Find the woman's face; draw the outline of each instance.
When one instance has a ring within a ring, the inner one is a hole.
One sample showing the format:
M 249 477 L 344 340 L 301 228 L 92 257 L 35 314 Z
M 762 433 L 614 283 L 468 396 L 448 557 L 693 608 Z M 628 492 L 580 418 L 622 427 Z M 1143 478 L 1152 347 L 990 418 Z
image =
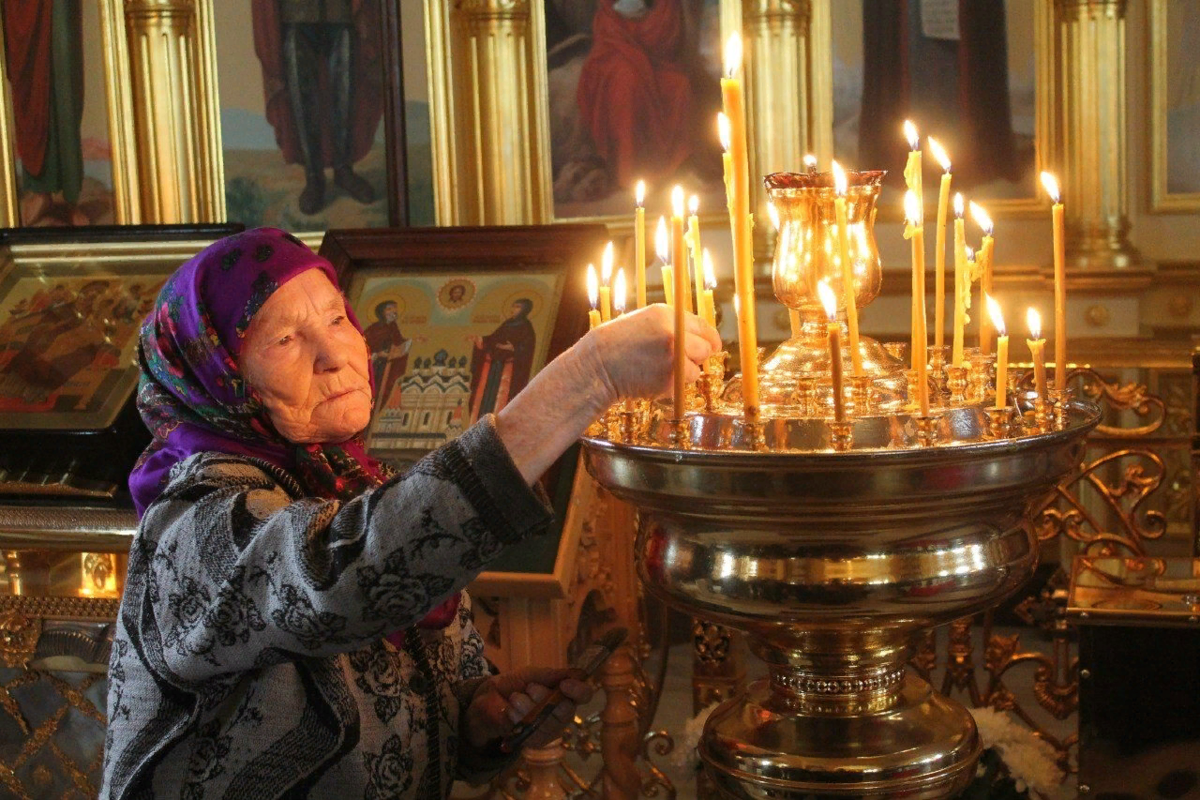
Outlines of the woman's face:
M 344 441 L 368 426 L 372 403 L 368 373 L 367 349 L 363 338 L 347 317 L 343 297 L 320 269 L 310 269 L 292 278 L 270 296 L 250 323 L 238 362 L 246 382 L 258 392 L 277 431 L 287 440 L 297 443 L 324 443 Z

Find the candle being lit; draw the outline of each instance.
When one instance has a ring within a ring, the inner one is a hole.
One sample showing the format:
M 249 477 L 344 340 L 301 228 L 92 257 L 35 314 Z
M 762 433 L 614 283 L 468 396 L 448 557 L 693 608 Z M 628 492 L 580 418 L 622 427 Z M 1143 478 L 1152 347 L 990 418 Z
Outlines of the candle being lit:
M 624 267 L 617 270 L 613 285 L 612 299 L 614 311 L 618 316 L 624 313 L 626 306 L 626 299 L 627 287 Z
M 694 289 L 697 297 L 696 306 L 696 312 L 699 316 L 702 312 L 699 298 L 704 286 L 701 241 L 698 214 L 700 200 L 697 195 L 691 195 L 688 202 L 687 239 L 693 266 Z
M 1041 321 L 1039 312 L 1031 306 L 1027 311 L 1027 322 L 1031 338 L 1027 341 L 1034 367 L 1035 379 L 1035 390 L 1040 401 L 1046 401 L 1045 339 L 1041 337 Z
M 645 197 L 645 183 L 642 179 L 636 183 L 635 194 L 635 274 L 637 307 L 642 308 L 647 304 L 646 287 L 646 244 L 645 211 L 644 203 Z
M 973 201 L 969 204 L 971 214 L 977 225 L 981 228 L 983 235 L 980 247 L 976 255 L 978 269 L 980 276 L 980 295 L 982 308 L 982 296 L 992 294 L 993 224 L 991 218 L 981 206 Z M 991 343 L 993 332 L 987 315 L 981 314 L 980 325 L 980 350 L 983 355 L 989 355 L 991 351 Z
M 953 200 L 955 217 L 954 226 L 954 305 L 952 357 L 951 364 L 963 366 L 964 354 L 966 315 L 966 298 L 969 294 L 970 284 L 966 255 L 964 212 L 964 199 L 961 193 L 956 193 Z
M 827 326 L 832 384 L 832 392 L 835 422 L 844 422 L 846 418 L 843 390 L 844 383 L 840 339 L 840 326 L 836 315 L 837 303 L 836 294 L 829 285 L 828 279 L 823 279 L 817 286 L 818 294 L 828 318 Z
M 674 347 L 673 419 L 679 420 L 683 419 L 686 406 L 686 378 L 687 356 L 683 344 L 686 334 L 686 314 L 691 309 L 687 291 L 687 268 L 683 229 L 684 195 L 682 187 L 677 185 L 672 192 L 672 213 L 671 224 L 673 281 L 675 302 L 674 307 Z
M 838 233 L 838 252 L 841 265 L 841 274 L 843 290 L 843 299 L 846 307 L 849 341 L 852 364 L 852 374 L 857 377 L 863 374 L 861 355 L 859 351 L 859 332 L 853 263 L 850 258 L 848 222 L 846 199 L 848 184 L 845 172 L 835 159 L 832 164 L 835 192 L 835 217 Z
M 1065 390 L 1067 381 L 1066 347 L 1067 337 L 1066 327 L 1064 210 L 1061 202 L 1058 183 L 1054 176 L 1047 172 L 1041 172 L 1041 181 L 1053 203 L 1052 209 L 1054 281 L 1055 341 L 1055 388 L 1060 391 Z
M 599 289 L 600 295 L 600 309 L 602 321 L 606 322 L 610 321 L 612 308 L 611 303 L 611 285 L 614 255 L 613 250 L 613 244 L 610 240 L 604 249 L 600 276 L 601 280 Z
M 717 283 L 712 258 L 708 249 L 704 248 L 702 252 L 703 269 L 705 286 L 701 295 L 703 306 L 703 317 L 711 326 L 716 327 L 714 293 Z
M 995 408 L 1002 409 L 1007 406 L 1007 383 L 1008 349 L 1009 338 L 1006 333 L 1002 312 L 999 305 L 990 294 L 984 296 L 988 313 L 997 333 L 996 376 L 996 393 Z
M 590 309 L 588 313 L 589 325 L 589 330 L 596 329 L 601 323 L 600 313 L 597 308 L 598 300 L 598 279 L 594 264 L 588 264 L 586 278 L 587 292 Z
M 657 256 L 661 263 L 662 279 L 665 301 L 668 306 L 674 306 L 674 289 L 672 269 L 670 265 L 669 236 L 665 217 L 660 216 L 656 231 L 655 243 Z
M 945 255 L 946 233 L 946 226 L 951 184 L 951 162 L 944 148 L 931 136 L 927 140 L 930 151 L 943 170 L 939 189 L 937 213 L 937 224 L 935 240 L 935 347 L 939 349 L 944 346 L 945 306 L 945 283 L 946 259 Z
M 914 333 L 912 367 L 917 373 L 918 407 L 922 416 L 929 416 L 929 398 L 927 372 L 927 337 L 925 311 L 925 255 L 922 214 L 923 210 L 917 194 L 909 189 L 905 196 L 906 229 L 905 237 L 912 240 L 913 297 Z

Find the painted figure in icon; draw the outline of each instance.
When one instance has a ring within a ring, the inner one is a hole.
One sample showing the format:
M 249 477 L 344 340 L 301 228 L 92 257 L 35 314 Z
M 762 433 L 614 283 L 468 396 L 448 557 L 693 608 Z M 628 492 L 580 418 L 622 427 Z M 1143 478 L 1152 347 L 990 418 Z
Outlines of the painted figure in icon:
M 471 361 L 471 421 L 474 422 L 486 414 L 500 411 L 508 401 L 525 387 L 529 381 L 535 346 L 536 334 L 532 324 L 528 318 L 533 309 L 533 302 L 527 298 L 519 298 L 511 304 L 508 317 L 490 335 L 469 337 L 474 346 Z
M 371 367 L 376 392 L 374 408 L 378 410 L 384 407 L 393 389 L 406 373 L 409 353 L 413 341 L 403 336 L 398 326 L 398 304 L 393 300 L 384 300 L 376 305 L 374 311 L 376 320 L 363 331 L 370 351 Z M 413 337 L 417 341 L 424 341 L 424 337 Z
M 370 183 L 352 168 L 370 151 L 382 116 L 383 102 L 379 5 L 377 0 L 251 0 L 255 48 L 262 65 L 267 119 L 272 125 L 286 162 L 304 165 L 305 184 L 297 203 L 302 214 L 315 214 L 327 204 L 325 170 L 332 167 L 334 184 L 359 203 L 373 203 L 376 193 Z

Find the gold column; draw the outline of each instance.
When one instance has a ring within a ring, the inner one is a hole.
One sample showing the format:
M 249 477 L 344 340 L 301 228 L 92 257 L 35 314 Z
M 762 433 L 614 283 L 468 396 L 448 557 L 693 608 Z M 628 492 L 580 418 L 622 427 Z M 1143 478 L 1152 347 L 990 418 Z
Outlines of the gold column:
M 154 223 L 202 222 L 224 218 L 219 132 L 216 115 L 215 70 L 212 63 L 212 29 L 210 0 L 125 0 L 125 15 L 134 113 L 135 143 L 141 181 L 139 186 L 141 222 Z
M 1125 31 L 1126 0 L 1055 0 L 1060 63 L 1058 71 L 1061 123 L 1057 128 L 1062 137 L 1059 142 L 1067 233 L 1067 258 L 1073 265 L 1097 269 L 1129 267 L 1138 261 L 1138 253 L 1126 238 L 1129 230 L 1126 164 Z
M 545 86 L 544 51 L 540 9 L 535 10 L 529 0 L 426 0 L 427 39 L 430 49 L 431 102 L 433 106 L 434 160 L 439 166 L 434 176 L 438 223 L 456 225 L 495 224 L 536 224 L 550 221 L 548 153 L 542 151 L 550 138 L 544 124 Z
M 15 163 L 15 124 L 7 73 L 7 63 L 4 36 L 0 34 L 0 228 L 14 227 L 20 224 Z M 3 10 L 0 6 L 0 26 L 3 26 Z

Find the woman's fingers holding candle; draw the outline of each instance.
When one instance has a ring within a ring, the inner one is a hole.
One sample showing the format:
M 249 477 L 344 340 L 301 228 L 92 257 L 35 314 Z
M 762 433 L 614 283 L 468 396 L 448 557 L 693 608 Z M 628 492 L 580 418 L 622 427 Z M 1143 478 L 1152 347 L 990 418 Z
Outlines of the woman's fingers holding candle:
M 619 399 L 670 396 L 672 389 L 675 341 L 673 311 L 663 304 L 653 304 L 633 312 L 627 313 L 589 333 L 595 340 L 604 374 Z M 685 378 L 690 382 L 697 381 L 703 361 L 722 347 L 718 332 L 698 316 L 688 313 L 685 318 L 683 347 L 687 358 Z

